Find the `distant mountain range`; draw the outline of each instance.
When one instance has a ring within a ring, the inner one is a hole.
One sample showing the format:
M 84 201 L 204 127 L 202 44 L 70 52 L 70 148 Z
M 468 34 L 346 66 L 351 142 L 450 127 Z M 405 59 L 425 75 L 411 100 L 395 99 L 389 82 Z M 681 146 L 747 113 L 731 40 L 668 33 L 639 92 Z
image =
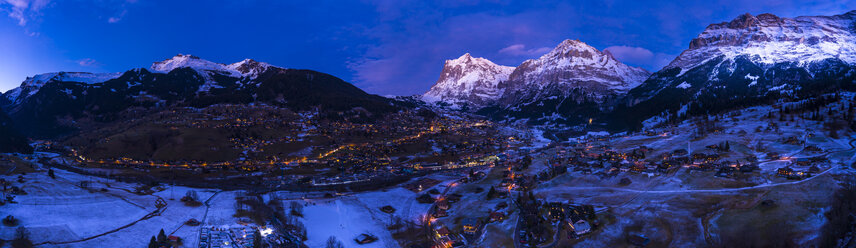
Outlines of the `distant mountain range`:
M 580 41 L 567 39 L 542 57 L 528 60 L 515 67 L 498 65 L 488 60 L 467 54 L 446 62 L 439 80 L 420 98 L 425 102 L 482 114 L 501 121 L 574 125 L 588 123 L 592 119 L 603 128 L 614 130 L 639 129 L 643 123 L 650 125 L 747 106 L 774 102 L 782 98 L 804 98 L 841 90 L 856 90 L 856 10 L 841 15 L 781 18 L 771 14 L 742 15 L 731 21 L 711 25 L 689 43 L 689 47 L 664 68 L 653 73 L 623 64 L 606 51 L 600 51 Z M 181 55 L 143 67 L 120 73 L 63 72 L 41 74 L 26 79 L 20 86 L 0 95 L 0 152 L 30 150 L 24 135 L 31 138 L 56 138 L 71 133 L 85 125 L 115 121 L 173 107 L 204 107 L 216 104 L 263 104 L 287 108 L 296 111 L 315 111 L 331 118 L 367 119 L 413 106 L 413 102 L 372 95 L 334 76 L 310 70 L 287 69 L 248 59 L 232 64 L 220 64 L 189 55 Z
M 31 137 L 54 137 L 74 131 L 84 121 L 106 122 L 149 111 L 174 106 L 203 107 L 220 103 L 241 104 L 257 103 L 290 108 L 296 111 L 313 110 L 334 116 L 348 114 L 369 116 L 395 111 L 399 108 L 390 99 L 366 93 L 353 85 L 331 75 L 309 70 L 287 69 L 248 59 L 232 64 L 219 64 L 189 55 L 178 55 L 172 58 L 155 63 L 149 68 L 139 68 L 120 73 L 101 74 L 80 72 L 65 72 L 42 74 L 27 79 L 18 87 L 3 94 L 3 107 L 22 132 Z
M 572 113 L 591 112 L 601 112 L 602 103 L 621 95 L 642 82 L 650 73 L 643 69 L 628 66 L 618 61 L 608 52 L 602 52 L 580 41 L 572 40 L 565 40 L 550 52 L 537 59 L 530 59 L 515 67 L 501 66 L 483 58 L 473 58 L 469 53 L 457 59 L 447 61 L 440 78 L 432 88 L 422 96 L 423 100 L 433 103 L 444 103 L 494 116 L 502 118 L 564 118 Z
M 578 124 L 593 118 L 606 123 L 613 129 L 639 128 L 643 121 L 655 122 L 717 112 L 738 107 L 774 101 L 782 97 L 803 97 L 839 90 L 853 90 L 856 77 L 856 10 L 841 15 L 781 18 L 771 14 L 752 15 L 744 14 L 729 22 L 710 25 L 696 38 L 691 41 L 689 47 L 663 69 L 652 74 L 640 68 L 630 67 L 616 60 L 607 52 L 600 51 L 579 41 L 567 40 L 540 58 L 526 61 L 512 70 L 508 67 L 500 66 L 482 58 L 472 58 L 469 54 L 447 62 L 439 81 L 421 98 L 428 102 L 458 106 L 467 106 L 467 110 L 480 112 L 499 120 L 525 119 L 532 123 L 554 123 Z
M 839 90 L 853 90 L 856 83 L 856 10 L 840 15 L 781 18 L 771 14 L 752 15 L 744 14 L 729 22 L 709 25 L 699 36 L 691 41 L 689 49 L 685 50 L 667 66 L 655 73 L 642 84 L 629 92 L 615 119 L 623 119 L 631 125 L 639 125 L 639 121 L 658 116 L 654 120 L 713 113 L 742 106 L 750 106 L 762 102 L 772 102 L 784 97 L 807 97 Z

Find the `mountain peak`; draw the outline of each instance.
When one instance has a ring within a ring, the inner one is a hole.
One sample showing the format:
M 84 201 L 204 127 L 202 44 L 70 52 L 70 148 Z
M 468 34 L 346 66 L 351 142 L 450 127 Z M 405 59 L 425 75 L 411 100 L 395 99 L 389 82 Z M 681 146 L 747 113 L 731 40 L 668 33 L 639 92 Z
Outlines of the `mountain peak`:
M 260 74 L 267 70 L 269 68 L 274 66 L 269 65 L 271 64 L 256 61 L 252 59 L 246 59 L 226 66 L 226 68 L 239 72 L 241 75 L 249 77 L 254 79 Z
M 503 93 L 498 87 L 499 83 L 508 79 L 508 75 L 513 71 L 514 67 L 504 66 L 498 65 L 487 59 L 478 57 L 472 57 L 471 53 L 466 53 L 458 58 L 446 61 L 443 70 L 439 79 L 431 89 L 422 96 L 423 100 L 430 102 L 444 101 L 457 102 L 466 102 L 478 105 L 483 105 L 491 102 L 497 99 Z
M 803 16 L 792 18 L 782 18 L 772 14 L 765 13 L 755 16 L 748 14 L 743 14 L 728 22 L 709 25 L 705 30 L 690 42 L 689 48 L 667 67 L 691 67 L 720 55 L 725 55 L 727 59 L 740 55 L 747 55 L 757 61 L 767 64 L 786 61 L 808 62 L 823 60 L 829 58 L 837 58 L 852 63 L 856 62 L 856 39 L 852 29 L 856 16 L 849 14 L 830 16 Z
M 202 70 L 213 70 L 215 71 L 224 69 L 225 65 L 223 64 L 213 62 L 199 58 L 199 57 L 187 54 L 179 54 L 167 60 L 158 62 L 154 62 L 150 68 L 153 71 L 166 73 L 178 68 L 189 67 L 193 69 Z

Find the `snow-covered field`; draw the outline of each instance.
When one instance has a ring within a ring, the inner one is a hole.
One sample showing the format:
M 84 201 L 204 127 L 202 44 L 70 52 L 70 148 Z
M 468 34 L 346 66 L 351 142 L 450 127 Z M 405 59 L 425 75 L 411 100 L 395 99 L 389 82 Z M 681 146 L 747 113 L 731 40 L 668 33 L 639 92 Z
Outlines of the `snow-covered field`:
M 198 237 L 199 227 L 186 226 L 182 224 L 191 218 L 202 221 L 205 216 L 205 206 L 195 207 L 185 206 L 179 199 L 190 189 L 183 187 L 167 188 L 152 195 L 138 195 L 131 192 L 135 185 L 84 176 L 60 170 L 54 170 L 58 179 L 52 179 L 44 173 L 31 173 L 26 175 L 22 188 L 28 194 L 16 196 L 17 204 L 6 204 L 0 208 L 3 214 L 15 216 L 30 233 L 31 240 L 42 247 L 146 247 L 150 237 L 156 235 L 161 228 L 167 233 L 181 237 L 184 241 L 185 247 L 195 247 Z M 219 220 L 227 221 L 235 211 L 228 212 L 227 206 L 233 206 L 234 199 L 222 198 L 218 197 L 217 203 L 222 203 Z M 148 215 L 157 209 L 154 205 L 159 196 L 168 204 L 159 215 L 143 220 L 144 216 Z M 12 239 L 14 235 L 14 228 L 2 228 L 0 232 L 0 237 L 4 239 Z M 195 189 L 203 201 L 215 193 L 211 190 Z M 92 191 L 79 187 L 81 181 L 91 180 Z M 12 182 L 18 179 L 11 177 L 2 177 Z M 211 211 L 214 215 L 219 212 Z

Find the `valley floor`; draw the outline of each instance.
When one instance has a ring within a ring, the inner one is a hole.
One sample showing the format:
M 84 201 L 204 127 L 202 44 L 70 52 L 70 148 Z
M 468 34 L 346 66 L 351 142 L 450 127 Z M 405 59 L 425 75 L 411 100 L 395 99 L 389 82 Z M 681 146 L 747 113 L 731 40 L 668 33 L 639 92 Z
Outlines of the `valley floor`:
M 616 135 L 602 140 L 616 150 L 627 151 L 644 145 L 652 149 L 651 156 L 682 149 L 706 152 L 708 145 L 729 141 L 732 149 L 721 155 L 730 161 L 758 157 L 758 170 L 730 178 L 713 176 L 715 172 L 684 167 L 664 173 L 621 172 L 617 176 L 571 171 L 539 183 L 532 191 L 540 201 L 592 205 L 597 211 L 598 225 L 592 232 L 577 239 L 568 239 L 565 230 L 560 229 L 541 247 L 633 247 L 627 241 L 628 234 L 642 234 L 652 240 L 648 247 L 673 247 L 816 246 L 820 241 L 820 231 L 826 223 L 833 193 L 844 182 L 856 177 L 856 171 L 851 166 L 856 158 L 856 136 L 850 132 L 841 132 L 834 138 L 825 134 L 819 122 L 803 120 L 779 124 L 778 130 L 766 129 L 771 121 L 761 118 L 770 108 L 758 107 L 748 109 L 720 123 L 725 128 L 721 131 L 693 138 L 694 126 L 687 122 L 677 126 L 657 130 L 659 135 Z M 55 178 L 48 177 L 47 169 L 35 163 L 16 163 L 17 167 L 0 168 L 11 173 L 0 176 L 26 193 L 15 195 L 15 202 L 0 206 L 0 215 L 16 217 L 37 247 L 146 247 L 150 238 L 163 229 L 166 234 L 181 237 L 184 247 L 199 247 L 201 228 L 238 226 L 245 219 L 236 217 L 236 198 L 245 192 L 175 187 L 163 184 L 143 193 L 135 193 L 141 185 L 85 176 L 54 168 Z M 294 202 L 303 206 L 303 216 L 297 219 L 307 227 L 306 246 L 323 247 L 332 235 L 347 247 L 400 247 L 409 242 L 406 233 L 413 232 L 418 237 L 428 236 L 426 230 L 418 231 L 423 220 L 431 219 L 430 227 L 445 226 L 454 232 L 460 232 L 465 218 L 485 218 L 493 211 L 504 213 L 506 219 L 482 225 L 474 235 L 465 236 L 471 247 L 521 247 L 516 236 L 520 214 L 513 201 L 519 192 L 512 190 L 508 198 L 485 198 L 490 187 L 499 188 L 505 167 L 482 168 L 485 177 L 473 182 L 458 183 L 462 172 L 445 172 L 414 179 L 409 184 L 427 177 L 438 183 L 429 185 L 418 193 L 399 185 L 382 190 L 324 197 L 320 194 L 277 192 L 264 195 L 264 200 L 279 199 L 285 207 Z M 538 141 L 527 152 L 534 157 L 532 165 L 519 173 L 532 176 L 550 167 L 548 163 L 566 148 L 559 146 L 546 149 L 547 142 Z M 434 189 L 442 193 L 433 195 L 440 198 L 458 194 L 460 200 L 451 204 L 447 217 L 427 218 L 436 204 L 419 203 L 416 198 Z M 827 158 L 828 162 L 812 163 L 819 171 L 805 178 L 791 180 L 776 176 L 777 170 L 786 166 L 805 171 L 808 166 L 794 163 L 798 158 Z M 196 191 L 204 205 L 188 207 L 179 199 L 190 190 Z M 361 246 L 353 240 L 361 234 L 369 234 L 379 239 Z M 14 239 L 16 228 L 5 227 L 0 230 L 0 240 Z M 804 142 L 801 146 L 781 142 L 785 137 L 796 137 Z M 201 226 L 184 225 L 190 219 L 200 220 Z M 763 153 L 754 145 L 762 140 L 765 147 Z M 770 152 L 780 154 L 782 158 L 766 158 Z M 392 206 L 392 214 L 380 210 L 384 206 Z M 619 184 L 624 177 L 633 183 Z M 808 145 L 819 148 L 807 150 Z

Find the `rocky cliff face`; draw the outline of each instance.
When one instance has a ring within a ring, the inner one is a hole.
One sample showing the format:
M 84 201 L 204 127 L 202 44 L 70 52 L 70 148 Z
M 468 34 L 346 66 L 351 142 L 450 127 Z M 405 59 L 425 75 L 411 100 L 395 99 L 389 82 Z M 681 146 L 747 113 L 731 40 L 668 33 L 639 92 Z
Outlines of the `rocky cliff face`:
M 514 69 L 513 67 L 498 65 L 484 58 L 475 58 L 468 53 L 456 59 L 446 61 L 439 79 L 431 89 L 423 95 L 422 99 L 428 102 L 437 102 L 441 101 L 459 105 L 468 105 L 476 108 L 481 107 L 495 103 L 504 93 L 505 89 L 499 87 L 500 82 L 508 80 L 508 77 Z
M 694 115 L 720 111 L 725 109 L 771 101 L 783 97 L 804 97 L 842 89 L 853 88 L 856 62 L 856 10 L 841 15 L 783 18 L 770 14 L 752 15 L 744 14 L 731 21 L 710 25 L 696 38 L 691 41 L 688 49 L 684 51 L 666 67 L 654 74 L 641 85 L 631 90 L 623 102 L 629 106 L 626 111 L 620 112 L 621 116 L 636 120 L 658 115 L 673 117 L 677 115 Z
M 609 109 L 610 102 L 642 82 L 650 73 L 643 69 L 628 66 L 616 60 L 611 54 L 596 49 L 582 42 L 574 40 L 565 40 L 550 52 L 536 59 L 531 59 L 514 68 L 496 65 L 482 58 L 473 58 L 467 54 L 457 59 L 447 61 L 440 79 L 423 97 L 427 102 L 443 102 L 483 107 L 479 112 L 499 118 L 514 118 L 547 121 L 583 120 L 575 117 L 588 116 L 605 108 Z
M 600 51 L 580 41 L 574 40 L 565 40 L 550 52 L 537 59 L 528 60 L 519 65 L 510 76 L 506 84 L 508 93 L 500 100 L 503 105 L 519 104 L 554 97 L 569 97 L 576 91 L 580 92 L 595 100 L 606 96 L 622 94 L 639 85 L 650 73 L 643 69 L 629 66 L 617 61 L 610 53 Z

